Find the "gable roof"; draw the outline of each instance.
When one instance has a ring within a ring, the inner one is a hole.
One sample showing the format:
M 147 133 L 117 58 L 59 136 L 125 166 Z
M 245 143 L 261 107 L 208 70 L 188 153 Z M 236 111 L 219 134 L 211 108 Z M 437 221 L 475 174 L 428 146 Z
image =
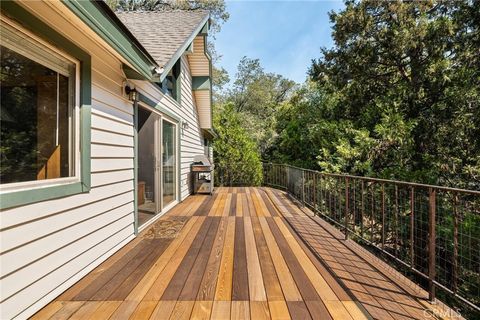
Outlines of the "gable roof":
M 171 10 L 169 11 L 140 11 L 118 12 L 116 13 L 119 18 L 147 51 L 152 56 L 159 66 L 164 67 L 166 72 L 170 69 L 179 57 L 187 48 L 208 21 L 209 15 L 208 11 L 198 10 L 187 11 L 183 10 Z

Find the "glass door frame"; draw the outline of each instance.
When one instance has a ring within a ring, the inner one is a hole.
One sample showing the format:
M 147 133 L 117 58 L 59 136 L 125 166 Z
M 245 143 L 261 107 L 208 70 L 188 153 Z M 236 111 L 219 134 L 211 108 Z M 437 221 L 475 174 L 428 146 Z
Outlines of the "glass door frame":
M 137 234 L 155 221 L 179 202 L 180 196 L 180 190 L 179 186 L 180 180 L 180 132 L 179 127 L 180 121 L 173 118 L 152 107 L 147 104 L 137 100 L 134 106 L 134 122 L 135 126 L 134 130 L 135 138 L 135 170 L 134 197 L 137 198 L 138 186 L 138 109 L 140 108 L 153 113 L 157 116 L 154 127 L 154 133 L 155 162 L 154 166 L 155 174 L 155 193 L 154 197 L 156 204 L 156 214 L 148 221 L 140 226 L 138 220 L 138 202 L 135 200 L 134 217 L 134 224 L 135 234 Z M 175 184 L 174 193 L 174 200 L 164 207 L 163 200 L 163 163 L 162 159 L 163 137 L 163 122 L 164 120 L 174 125 L 174 130 L 175 134 L 174 145 L 176 159 L 174 171 Z
M 173 190 L 174 192 L 174 196 L 172 201 L 166 205 L 164 205 L 163 200 L 163 163 L 161 169 L 161 178 L 160 182 L 162 186 L 161 191 L 161 206 L 162 214 L 167 210 L 174 206 L 178 203 L 180 197 L 179 192 L 180 175 L 179 170 L 180 162 L 179 133 L 179 123 L 166 115 L 162 114 L 161 119 L 161 128 L 160 126 L 161 134 L 161 146 L 163 149 L 163 121 L 168 122 L 174 126 L 174 134 L 175 132 L 174 141 L 175 164 L 174 169 L 174 176 L 175 182 Z M 163 150 L 161 150 L 161 160 L 163 161 Z

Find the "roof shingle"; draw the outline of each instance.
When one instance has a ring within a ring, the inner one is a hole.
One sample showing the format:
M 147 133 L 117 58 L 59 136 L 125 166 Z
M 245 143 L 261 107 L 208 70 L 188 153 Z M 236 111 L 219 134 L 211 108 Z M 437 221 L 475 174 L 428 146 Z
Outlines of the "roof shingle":
M 174 55 L 185 43 L 193 33 L 199 26 L 209 15 L 208 11 L 198 10 L 191 11 L 179 10 L 173 10 L 169 11 L 140 11 L 118 12 L 116 13 L 119 18 L 160 66 L 164 67 Z

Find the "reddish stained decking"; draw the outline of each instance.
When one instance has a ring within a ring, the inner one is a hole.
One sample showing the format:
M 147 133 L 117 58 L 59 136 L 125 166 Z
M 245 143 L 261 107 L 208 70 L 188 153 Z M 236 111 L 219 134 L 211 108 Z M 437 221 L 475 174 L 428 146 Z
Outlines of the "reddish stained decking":
M 35 315 L 35 319 L 286 319 L 426 319 L 426 312 L 440 314 L 441 306 L 429 304 L 425 299 L 426 293 L 350 240 L 345 241 L 339 231 L 295 205 L 282 191 L 266 188 L 218 188 L 213 196 L 191 196 L 174 208 L 131 242 Z

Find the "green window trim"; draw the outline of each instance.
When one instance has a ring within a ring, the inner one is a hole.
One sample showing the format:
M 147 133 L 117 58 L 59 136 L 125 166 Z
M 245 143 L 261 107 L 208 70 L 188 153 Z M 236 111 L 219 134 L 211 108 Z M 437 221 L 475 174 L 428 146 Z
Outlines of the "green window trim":
M 182 61 L 180 58 L 174 66 L 173 70 L 175 86 L 175 92 L 173 97 L 175 101 L 177 101 L 180 106 L 181 106 L 181 88 L 182 82 L 181 84 L 182 70 Z
M 4 209 L 68 196 L 81 193 L 89 192 L 91 188 L 91 149 L 90 145 L 91 137 L 91 56 L 28 11 L 13 1 L 2 1 L 2 13 L 20 23 L 24 27 L 73 57 L 80 62 L 80 91 L 79 95 L 80 99 L 80 127 L 78 131 L 80 142 L 80 181 L 75 182 L 35 187 L 29 189 L 5 191 L 0 194 L 0 209 Z
M 192 90 L 211 90 L 211 87 L 210 76 L 193 76 L 192 79 Z

